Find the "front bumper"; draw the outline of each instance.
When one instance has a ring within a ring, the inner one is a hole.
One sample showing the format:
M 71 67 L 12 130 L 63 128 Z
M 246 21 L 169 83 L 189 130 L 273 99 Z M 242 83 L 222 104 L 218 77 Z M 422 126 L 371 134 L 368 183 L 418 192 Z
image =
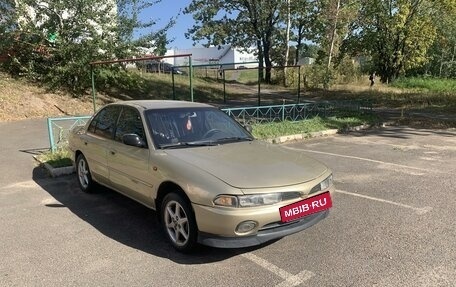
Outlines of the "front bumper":
M 287 223 L 276 223 L 263 226 L 256 234 L 248 236 L 227 237 L 206 233 L 200 231 L 198 235 L 198 242 L 204 245 L 221 248 L 238 248 L 258 245 L 266 242 L 299 232 L 312 226 L 327 217 L 329 213 L 329 210 L 325 210 L 320 212 L 307 216 L 295 221 Z

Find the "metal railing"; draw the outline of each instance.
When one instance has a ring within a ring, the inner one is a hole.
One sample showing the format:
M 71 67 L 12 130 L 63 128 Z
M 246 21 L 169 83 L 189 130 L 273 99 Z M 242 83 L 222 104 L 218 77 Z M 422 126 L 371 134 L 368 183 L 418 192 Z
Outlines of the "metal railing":
M 254 107 L 226 108 L 221 110 L 233 117 L 242 124 L 253 124 L 286 121 L 297 121 L 304 120 L 318 116 L 322 117 L 339 116 L 344 116 L 369 112 L 373 111 L 370 102 L 362 101 L 327 101 L 323 102 L 309 102 L 297 104 L 289 104 L 265 106 Z M 67 144 L 69 132 L 75 126 L 85 125 L 92 116 L 80 116 L 76 117 L 48 118 L 47 121 L 50 145 L 50 149 L 54 151 Z
M 332 116 L 346 116 L 352 114 L 356 114 L 370 112 L 372 111 L 372 106 L 370 102 L 364 101 L 326 101 L 324 102 L 308 102 L 297 104 L 289 104 L 253 107 L 231 108 L 226 108 L 222 109 L 224 111 L 230 116 L 234 117 L 239 122 L 243 124 L 251 124 L 266 123 L 284 121 L 297 121 L 304 120 L 318 116 L 325 118 Z
M 69 132 L 72 128 L 76 126 L 85 125 L 88 120 L 92 116 L 81 116 L 77 117 L 70 117 L 52 118 L 48 118 L 47 121 L 48 131 L 50 146 L 51 151 L 56 151 L 60 147 L 64 146 L 67 144 Z

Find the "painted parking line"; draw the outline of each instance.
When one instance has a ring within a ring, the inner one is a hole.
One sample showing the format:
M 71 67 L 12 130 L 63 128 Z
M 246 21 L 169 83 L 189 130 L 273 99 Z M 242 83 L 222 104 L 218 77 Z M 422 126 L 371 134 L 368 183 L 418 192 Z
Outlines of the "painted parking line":
M 379 198 L 369 196 L 357 193 L 349 192 L 341 190 L 335 190 L 336 193 L 338 193 L 353 196 L 384 203 L 397 206 L 404 208 L 413 210 L 418 214 L 424 214 L 432 210 L 432 207 L 424 207 L 420 208 L 408 205 L 401 203 L 391 201 Z
M 255 263 L 265 269 L 282 278 L 284 281 L 276 285 L 276 287 L 280 287 L 297 286 L 308 280 L 315 275 L 312 271 L 305 270 L 295 275 L 294 275 L 282 269 L 262 258 L 257 256 L 252 253 L 245 253 L 241 255 L 241 256 Z
M 333 153 L 319 151 L 313 150 L 295 148 L 291 147 L 288 147 L 284 147 L 292 150 L 296 150 L 313 153 L 340 157 L 358 160 L 376 163 L 381 164 L 388 165 L 401 168 L 410 169 L 425 172 L 438 172 L 436 171 L 422 168 L 405 165 L 388 162 L 377 160 L 367 158 L 352 156 Z M 423 175 L 421 174 L 416 174 L 419 175 Z

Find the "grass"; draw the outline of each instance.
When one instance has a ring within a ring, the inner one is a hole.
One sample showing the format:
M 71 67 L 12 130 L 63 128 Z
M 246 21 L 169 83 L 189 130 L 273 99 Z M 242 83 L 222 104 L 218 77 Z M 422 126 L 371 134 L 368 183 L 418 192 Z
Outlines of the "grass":
M 456 114 L 456 80 L 424 78 L 415 78 L 399 79 L 392 84 L 388 85 L 377 83 L 370 89 L 368 80 L 365 76 L 359 82 L 341 85 L 333 85 L 330 90 L 306 89 L 303 80 L 301 88 L 300 97 L 302 101 L 309 100 L 319 101 L 324 100 L 370 100 L 374 108 L 394 109 L 405 112 L 418 110 L 431 114 Z M 20 79 L 13 79 L 0 72 L 0 121 L 68 115 L 83 115 L 92 113 L 92 101 L 89 89 L 86 95 L 76 98 L 62 92 L 58 93 L 52 93 L 37 85 Z M 139 99 L 173 99 L 173 90 L 177 100 L 191 100 L 190 89 L 190 80 L 187 75 L 174 75 L 174 89 L 171 74 L 142 73 L 136 69 L 124 71 L 116 74 L 108 70 L 100 69 L 95 77 L 97 94 L 97 108 L 106 103 L 122 100 Z M 225 88 L 226 96 L 226 104 L 224 100 L 224 86 L 222 80 L 217 78 L 216 70 L 207 70 L 207 79 L 202 73 L 206 71 L 199 71 L 201 75 L 193 78 L 193 101 L 208 103 L 221 107 L 256 106 L 258 102 L 257 69 L 242 69 L 240 70 L 227 70 L 227 80 Z M 279 85 L 267 85 L 261 84 L 261 105 L 272 105 L 285 103 L 290 104 L 297 102 L 297 91 L 293 88 L 284 88 Z
M 255 69 L 243 69 L 245 70 L 240 70 L 240 74 L 238 80 L 238 82 L 246 84 L 256 84 L 258 81 L 258 71 Z
M 333 85 L 331 89 L 327 90 L 306 89 L 302 83 L 300 94 L 302 100 L 357 100 L 361 99 L 370 100 L 374 107 L 401 109 L 425 109 L 431 113 L 448 112 L 456 111 L 456 81 L 452 80 L 424 78 L 408 78 L 398 80 L 392 84 L 388 85 L 377 83 L 372 89 L 369 85 L 369 81 L 365 79 L 357 83 L 338 85 Z M 258 88 L 256 87 L 258 71 L 254 69 L 228 70 L 226 76 L 225 91 L 223 81 L 219 77 L 216 70 L 200 70 L 193 79 L 193 97 L 194 101 L 209 103 L 217 105 L 226 105 L 223 101 L 225 92 L 228 105 L 247 106 L 256 105 Z M 109 86 L 101 91 L 111 96 L 122 100 L 129 99 L 173 99 L 173 88 L 172 79 L 170 74 L 139 73 L 138 71 L 128 71 L 108 81 Z M 261 84 L 261 101 L 263 105 L 269 105 L 296 102 L 297 89 L 292 87 L 286 88 L 280 85 L 269 85 Z M 188 75 L 175 75 L 174 80 L 174 85 L 175 98 L 179 100 L 191 100 Z
M 419 91 L 437 93 L 449 93 L 454 94 L 456 91 L 456 80 L 452 79 L 425 78 L 421 77 L 410 77 L 406 78 L 401 78 L 394 82 L 393 82 L 392 86 L 404 89 L 411 89 Z
M 360 116 L 342 117 L 331 117 L 325 118 L 317 117 L 306 120 L 293 122 L 289 121 L 253 125 L 253 135 L 258 139 L 267 139 L 287 135 L 311 133 L 329 129 L 340 129 L 370 123 L 374 123 L 378 120 L 375 116 L 361 115 Z
M 73 164 L 71 158 L 70 152 L 65 148 L 61 148 L 54 152 L 50 151 L 46 152 L 38 156 L 37 158 L 40 162 L 49 164 L 51 166 L 55 168 L 70 166 Z

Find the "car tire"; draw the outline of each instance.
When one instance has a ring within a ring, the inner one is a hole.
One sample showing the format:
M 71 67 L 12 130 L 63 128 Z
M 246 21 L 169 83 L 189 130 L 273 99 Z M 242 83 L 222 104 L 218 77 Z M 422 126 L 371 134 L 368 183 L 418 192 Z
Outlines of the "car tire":
M 77 157 L 76 162 L 76 170 L 78 182 L 80 189 L 84 192 L 89 193 L 93 191 L 95 184 L 95 183 L 92 179 L 89 166 L 87 161 L 83 154 L 79 154 Z
M 188 201 L 179 194 L 174 192 L 166 195 L 163 200 L 161 206 L 161 212 L 160 216 L 162 225 L 165 235 L 176 250 L 184 253 L 188 253 L 196 250 L 198 246 L 197 239 L 197 227 L 195 217 Z

